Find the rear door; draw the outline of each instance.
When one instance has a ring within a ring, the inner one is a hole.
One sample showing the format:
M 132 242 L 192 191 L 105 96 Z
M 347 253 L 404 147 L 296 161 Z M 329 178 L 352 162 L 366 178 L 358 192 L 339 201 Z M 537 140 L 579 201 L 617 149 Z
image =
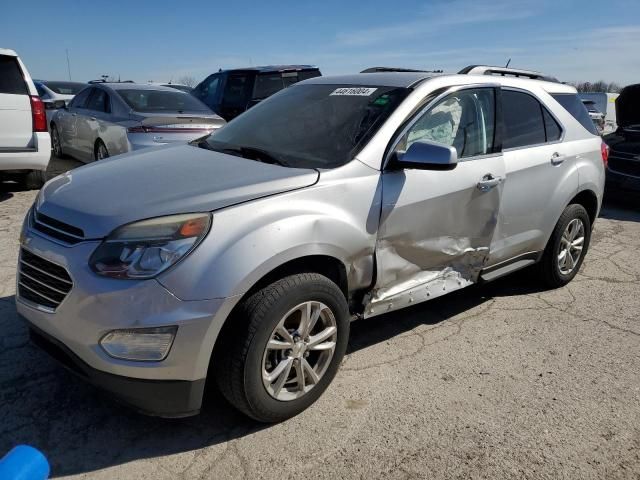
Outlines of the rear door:
M 428 140 L 456 147 L 460 162 L 451 170 L 421 170 L 417 169 L 385 170 L 382 176 L 383 203 L 376 249 L 377 274 L 375 289 L 364 315 L 369 316 L 395 309 L 442 295 L 475 282 L 489 254 L 499 211 L 504 173 L 503 157 L 495 143 L 495 87 L 455 89 L 413 119 L 394 143 L 391 151 L 404 152 L 414 141 Z
M 537 97 L 526 91 L 504 86 L 501 93 L 502 99 L 503 146 L 506 175 L 496 237 L 488 265 L 493 266 L 508 260 L 518 259 L 532 263 L 537 253 L 543 249 L 549 234 L 559 215 L 557 204 L 577 191 L 578 179 L 575 163 L 575 154 L 570 144 L 562 142 L 563 132 L 560 122 L 556 119 Z
M 16 57 L 9 55 L 0 55 L 0 151 L 18 151 L 30 148 L 33 132 L 31 105 L 28 87 L 24 79 L 23 74 Z
M 62 146 L 65 153 L 71 155 L 76 158 L 82 159 L 82 151 L 80 146 L 77 129 L 77 121 L 78 115 L 82 115 L 85 110 L 86 104 L 93 89 L 91 86 L 81 91 L 69 104 L 67 109 L 59 111 L 55 118 L 55 122 L 62 141 Z
M 111 109 L 109 96 L 106 90 L 98 87 L 94 87 L 85 105 L 78 114 L 76 118 L 77 142 L 80 158 L 85 161 L 90 161 L 94 160 L 94 149 L 98 138 L 107 131 Z M 106 143 L 107 139 L 101 139 Z

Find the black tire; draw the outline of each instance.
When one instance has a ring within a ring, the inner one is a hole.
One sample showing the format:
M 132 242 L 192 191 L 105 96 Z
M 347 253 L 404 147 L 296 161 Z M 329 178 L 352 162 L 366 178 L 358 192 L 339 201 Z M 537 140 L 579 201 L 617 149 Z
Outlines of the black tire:
M 98 139 L 96 142 L 94 150 L 94 160 L 97 161 L 108 158 L 110 155 L 106 147 L 106 146 L 102 140 Z
M 316 401 L 332 381 L 344 356 L 347 347 L 350 324 L 350 318 L 347 303 L 343 294 L 336 284 L 324 276 L 314 273 L 304 273 L 285 277 L 254 293 L 243 302 L 230 320 L 231 324 L 221 332 L 220 347 L 216 349 L 211 365 L 220 391 L 230 404 L 251 418 L 263 422 L 278 422 L 297 415 Z M 323 302 L 332 312 L 336 321 L 337 337 L 334 353 L 323 376 L 309 391 L 298 398 L 287 401 L 278 400 L 268 393 L 262 379 L 263 357 L 267 343 L 280 320 L 294 307 L 308 301 Z
M 589 215 L 583 206 L 578 204 L 571 204 L 565 208 L 558 221 L 554 229 L 546 247 L 542 258 L 537 266 L 542 281 L 550 288 L 558 288 L 563 286 L 570 282 L 577 274 L 581 266 L 589 246 L 591 234 L 591 223 Z M 572 270 L 568 273 L 563 273 L 560 268 L 558 258 L 562 241 L 562 237 L 567 227 L 574 219 L 580 220 L 584 226 L 584 239 L 580 256 Z
M 58 129 L 56 125 L 52 123 L 51 127 L 51 131 L 52 153 L 54 157 L 62 159 L 66 157 L 63 151 Z
M 32 170 L 22 176 L 22 182 L 25 188 L 29 190 L 35 190 L 39 189 L 46 183 L 47 179 L 46 171 Z

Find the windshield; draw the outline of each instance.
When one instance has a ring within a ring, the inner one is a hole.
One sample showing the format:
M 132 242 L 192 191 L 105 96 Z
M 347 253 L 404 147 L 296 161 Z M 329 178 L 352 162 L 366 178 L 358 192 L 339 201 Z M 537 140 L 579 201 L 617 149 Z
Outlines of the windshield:
M 409 93 L 409 89 L 390 87 L 373 87 L 350 85 L 307 84 L 294 86 L 283 90 L 244 113 L 206 139 L 200 146 L 219 151 L 261 151 L 264 158 L 268 153 L 274 162 L 297 168 L 334 168 L 349 162 L 372 136 Z
M 207 106 L 191 95 L 177 90 L 173 91 L 146 89 L 118 89 L 117 92 L 133 111 L 150 113 L 159 112 L 202 112 L 211 113 Z
M 49 89 L 58 94 L 65 95 L 75 95 L 88 85 L 87 84 L 75 82 L 57 82 L 45 82 L 45 84 Z

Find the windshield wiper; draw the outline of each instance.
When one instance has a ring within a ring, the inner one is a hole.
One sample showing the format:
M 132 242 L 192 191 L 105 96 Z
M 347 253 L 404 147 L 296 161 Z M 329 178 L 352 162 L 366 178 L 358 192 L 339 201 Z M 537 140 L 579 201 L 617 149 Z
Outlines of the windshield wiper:
M 289 165 L 284 160 L 265 150 L 255 147 L 243 146 L 225 145 L 215 146 L 204 140 L 198 143 L 199 147 L 248 159 L 270 164 L 275 164 L 287 167 Z

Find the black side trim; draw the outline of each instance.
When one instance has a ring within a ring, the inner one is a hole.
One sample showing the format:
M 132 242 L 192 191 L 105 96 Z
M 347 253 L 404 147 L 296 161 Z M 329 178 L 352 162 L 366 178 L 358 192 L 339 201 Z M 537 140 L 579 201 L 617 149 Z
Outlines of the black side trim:
M 0 153 L 33 153 L 38 151 L 37 148 L 31 147 L 18 148 L 12 147 L 0 147 Z
M 206 378 L 194 381 L 174 380 L 151 380 L 126 377 L 104 372 L 93 368 L 83 361 L 61 342 L 32 324 L 22 317 L 28 324 L 31 341 L 46 352 L 67 369 L 91 384 L 105 391 L 121 402 L 143 414 L 148 415 L 172 418 L 189 416 L 198 414 L 201 407 Z

